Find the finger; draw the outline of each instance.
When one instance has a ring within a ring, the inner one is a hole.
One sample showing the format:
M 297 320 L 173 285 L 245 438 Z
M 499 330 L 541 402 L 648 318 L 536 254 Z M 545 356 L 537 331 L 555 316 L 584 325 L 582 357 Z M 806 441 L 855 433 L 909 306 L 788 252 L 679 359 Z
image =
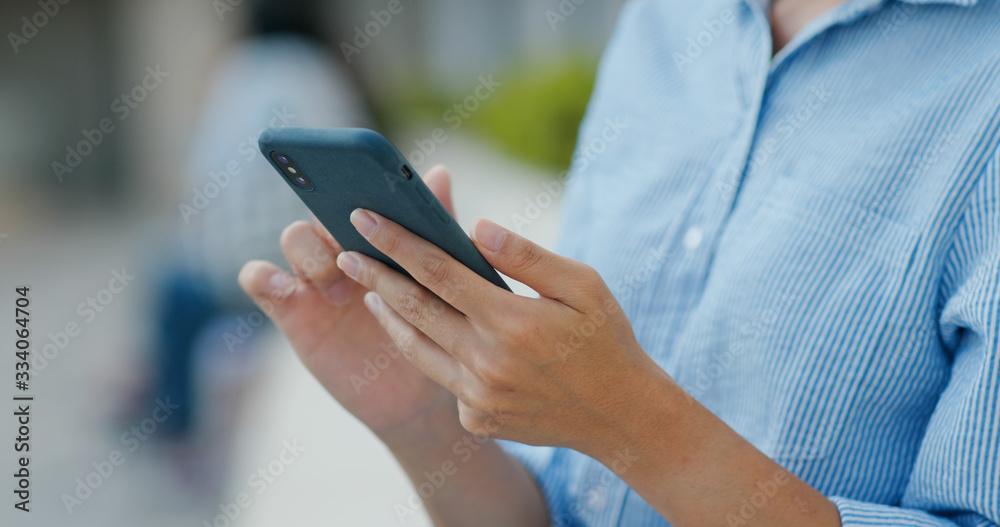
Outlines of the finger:
M 326 301 L 335 306 L 344 306 L 360 293 L 356 284 L 345 276 L 335 264 L 336 253 L 332 247 L 322 239 L 316 229 L 307 221 L 298 221 L 286 227 L 281 236 L 280 245 L 294 273 L 309 286 L 315 288 Z
M 364 303 L 406 358 L 433 380 L 452 392 L 459 388 L 459 382 L 462 376 L 462 365 L 436 342 L 410 323 L 392 308 L 375 292 L 368 292 L 364 298 Z
M 449 171 L 442 165 L 436 165 L 429 170 L 424 176 L 423 181 L 454 219 L 456 216 L 453 207 L 453 203 L 451 193 L 451 181 Z
M 394 222 L 374 212 L 356 209 L 350 217 L 353 224 L 370 243 L 400 265 L 417 281 L 443 300 L 471 318 L 480 321 L 488 321 L 492 304 L 500 293 L 510 294 L 487 281 L 453 258 L 443 250 L 416 235 Z
M 298 282 L 294 276 L 287 274 L 273 263 L 258 260 L 247 262 L 243 267 L 238 276 L 239 284 L 261 309 L 267 315 L 278 323 L 289 307 L 285 301 L 297 290 Z
M 312 221 L 313 227 L 319 237 L 328 247 L 335 256 L 344 251 L 342 247 L 337 241 L 329 232 L 323 224 L 312 214 Z
M 588 300 L 586 288 L 579 287 L 589 283 L 586 279 L 595 277 L 596 273 L 589 267 L 574 260 L 560 256 L 488 220 L 479 219 L 472 228 L 471 237 L 480 252 L 492 266 L 502 273 L 530 287 L 544 297 L 553 299 L 575 308 Z M 592 272 L 595 276 L 585 276 Z
M 347 275 L 355 279 L 364 287 L 375 292 L 405 320 L 425 334 L 462 362 L 466 359 L 461 355 L 465 348 L 461 342 L 471 334 L 472 326 L 463 314 L 416 282 L 379 261 L 356 252 L 345 252 L 340 255 L 337 262 Z

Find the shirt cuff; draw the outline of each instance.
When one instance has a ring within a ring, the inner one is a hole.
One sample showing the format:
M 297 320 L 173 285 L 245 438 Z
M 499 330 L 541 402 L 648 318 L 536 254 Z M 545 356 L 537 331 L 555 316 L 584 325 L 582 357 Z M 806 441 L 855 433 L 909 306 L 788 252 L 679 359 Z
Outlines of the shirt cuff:
M 986 526 L 992 527 L 994 525 L 986 521 L 970 523 L 956 523 L 930 514 L 925 511 L 914 509 L 909 509 L 853 500 L 840 497 L 830 497 L 829 499 L 836 505 L 841 515 L 842 527 L 880 526 L 889 527 L 931 527 Z

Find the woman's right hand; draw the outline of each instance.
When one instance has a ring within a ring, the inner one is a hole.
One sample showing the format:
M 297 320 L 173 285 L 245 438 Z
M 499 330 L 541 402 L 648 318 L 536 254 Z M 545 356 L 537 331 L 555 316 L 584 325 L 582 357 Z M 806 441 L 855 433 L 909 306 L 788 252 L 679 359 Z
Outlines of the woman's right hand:
M 271 262 L 253 261 L 246 263 L 239 276 L 239 283 L 286 336 L 305 366 L 342 405 L 388 443 L 402 443 L 419 437 L 442 418 L 450 421 L 452 413 L 457 423 L 457 403 L 453 395 L 428 377 L 401 355 L 389 337 L 364 305 L 363 297 L 367 290 L 346 276 L 336 265 L 336 258 L 343 250 L 322 225 L 299 221 L 287 227 L 281 236 L 281 247 L 294 273 L 290 276 Z M 434 167 L 423 180 L 453 216 L 449 175 L 443 167 Z

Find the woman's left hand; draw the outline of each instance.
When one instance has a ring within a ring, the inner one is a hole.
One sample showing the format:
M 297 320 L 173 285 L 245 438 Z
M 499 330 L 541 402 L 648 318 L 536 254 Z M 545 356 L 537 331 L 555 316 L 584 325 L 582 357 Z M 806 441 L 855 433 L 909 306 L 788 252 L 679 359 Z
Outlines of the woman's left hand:
M 401 350 L 404 356 L 458 398 L 461 424 L 474 434 L 538 445 L 565 446 L 585 452 L 603 447 L 602 438 L 613 442 L 624 405 L 641 396 L 642 382 L 635 382 L 650 371 L 661 371 L 638 345 L 627 317 L 597 272 L 587 265 L 555 254 L 487 220 L 480 220 L 473 229 L 473 242 L 494 268 L 536 290 L 540 298 L 521 297 L 491 284 L 435 246 L 379 214 L 359 209 L 352 214 L 351 222 L 367 240 L 414 276 L 412 280 L 378 261 L 356 252 L 342 253 L 336 262 L 348 275 L 370 290 L 364 301 Z

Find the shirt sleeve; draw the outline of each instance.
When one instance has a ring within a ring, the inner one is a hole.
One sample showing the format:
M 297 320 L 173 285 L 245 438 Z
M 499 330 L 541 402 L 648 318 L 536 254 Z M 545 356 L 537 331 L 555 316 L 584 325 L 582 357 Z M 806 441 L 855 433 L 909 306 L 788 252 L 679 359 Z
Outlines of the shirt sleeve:
M 569 499 L 566 493 L 568 473 L 565 449 L 556 447 L 526 445 L 512 441 L 498 440 L 499 445 L 510 455 L 521 462 L 533 475 L 545 499 L 548 509 L 551 524 L 557 527 L 568 527 L 573 525 Z
M 839 497 L 830 498 L 840 510 L 843 527 L 869 526 L 1000 527 L 1000 154 L 999 150 L 989 162 L 983 175 L 968 192 L 967 204 L 945 261 L 941 284 L 942 305 L 939 328 L 942 341 L 953 354 L 951 377 L 937 404 L 927 428 L 906 489 L 898 507 L 861 502 Z

